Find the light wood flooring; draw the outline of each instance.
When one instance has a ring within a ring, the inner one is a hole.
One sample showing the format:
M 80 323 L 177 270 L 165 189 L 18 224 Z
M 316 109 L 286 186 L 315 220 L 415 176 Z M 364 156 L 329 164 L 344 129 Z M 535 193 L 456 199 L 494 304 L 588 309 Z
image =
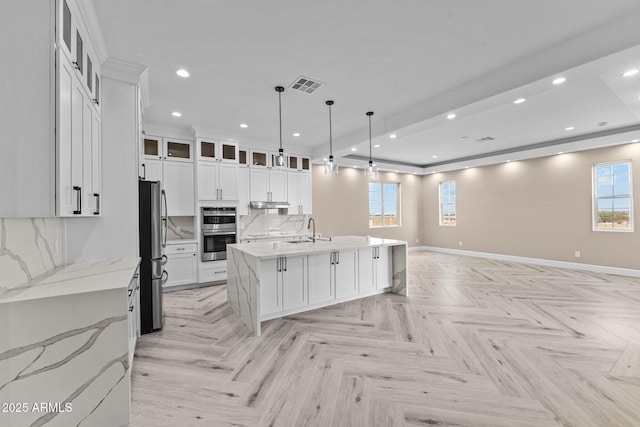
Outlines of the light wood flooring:
M 266 322 L 262 337 L 253 337 L 226 303 L 226 286 L 193 289 L 165 294 L 166 324 L 164 331 L 139 337 L 132 373 L 132 426 L 434 426 L 640 426 L 640 279 L 427 252 L 413 252 L 409 258 L 409 298 L 385 294 Z

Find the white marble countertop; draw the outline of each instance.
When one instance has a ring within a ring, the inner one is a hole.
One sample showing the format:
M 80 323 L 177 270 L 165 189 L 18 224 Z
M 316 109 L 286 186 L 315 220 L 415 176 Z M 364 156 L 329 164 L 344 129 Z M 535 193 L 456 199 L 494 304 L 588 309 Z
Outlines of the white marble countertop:
M 273 232 L 264 232 L 266 233 L 252 234 L 244 234 L 238 237 L 241 240 L 263 240 L 267 239 L 294 238 L 303 238 L 312 235 L 309 233 L 295 233 Z
M 362 236 L 334 236 L 331 241 L 321 240 L 314 242 L 295 243 L 279 242 L 262 242 L 233 244 L 229 246 L 259 259 L 271 259 L 286 256 L 294 256 L 345 250 L 366 248 L 380 246 L 393 246 L 408 243 L 403 241 Z
M 55 269 L 17 287 L 9 289 L 0 288 L 0 304 L 53 297 L 76 294 L 102 291 L 121 288 L 126 289 L 131 281 L 141 258 L 131 257 L 118 259 L 64 265 Z
M 175 245 L 192 244 L 196 244 L 198 243 L 198 239 L 170 239 L 172 240 L 167 240 L 166 244 L 169 245 Z

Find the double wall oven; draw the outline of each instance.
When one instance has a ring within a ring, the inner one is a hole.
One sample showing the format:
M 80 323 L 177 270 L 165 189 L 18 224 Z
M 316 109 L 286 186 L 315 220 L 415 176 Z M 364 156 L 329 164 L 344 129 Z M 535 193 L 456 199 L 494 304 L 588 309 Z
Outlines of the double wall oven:
M 226 244 L 235 244 L 237 240 L 236 207 L 201 207 L 202 259 L 203 262 L 220 260 L 227 260 Z

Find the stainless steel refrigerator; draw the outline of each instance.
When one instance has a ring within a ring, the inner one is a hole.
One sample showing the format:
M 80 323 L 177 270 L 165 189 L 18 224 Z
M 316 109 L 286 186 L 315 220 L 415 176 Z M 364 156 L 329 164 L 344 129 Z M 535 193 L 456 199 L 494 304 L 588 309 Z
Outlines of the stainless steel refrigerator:
M 141 333 L 145 334 L 163 328 L 163 299 L 162 288 L 168 277 L 168 273 L 164 269 L 167 257 L 163 254 L 163 250 L 166 245 L 167 213 L 166 195 L 159 181 L 149 181 L 139 180 L 139 250 L 141 259 L 140 274 L 140 299 Z

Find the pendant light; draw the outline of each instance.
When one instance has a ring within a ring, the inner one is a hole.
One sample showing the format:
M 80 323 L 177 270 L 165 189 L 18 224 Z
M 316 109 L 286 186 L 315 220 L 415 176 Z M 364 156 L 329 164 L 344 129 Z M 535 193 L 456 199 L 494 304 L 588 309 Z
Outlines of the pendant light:
M 377 168 L 374 167 L 372 160 L 371 153 L 372 155 L 371 134 L 371 116 L 375 113 L 371 112 L 367 112 L 366 115 L 368 116 L 369 120 L 369 144 L 370 152 L 368 165 L 366 169 L 365 170 L 365 176 L 369 179 L 375 179 L 377 176 Z
M 325 163 L 324 168 L 324 173 L 327 175 L 338 175 L 338 165 L 334 161 L 332 151 L 332 128 L 331 111 L 331 107 L 335 102 L 331 100 L 326 100 L 326 104 L 329 108 L 329 131 L 330 147 L 330 151 L 329 160 Z
M 275 89 L 278 93 L 279 103 L 279 148 L 277 157 L 275 159 L 275 164 L 274 166 L 282 168 L 286 166 L 284 151 L 282 145 L 282 122 L 281 99 L 281 94 L 284 90 L 284 87 L 280 86 L 276 86 Z

